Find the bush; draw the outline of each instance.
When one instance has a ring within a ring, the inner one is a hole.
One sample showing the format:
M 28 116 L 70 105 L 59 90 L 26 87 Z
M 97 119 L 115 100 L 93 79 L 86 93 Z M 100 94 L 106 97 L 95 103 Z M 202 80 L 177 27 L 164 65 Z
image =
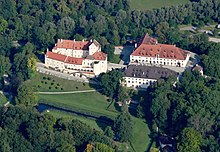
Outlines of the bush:
M 87 84 L 83 83 L 83 87 L 84 86 Z
M 55 80 L 51 80 L 54 82 L 55 82 Z
M 44 81 L 41 81 L 41 83 L 44 83 Z
M 42 86 L 39 85 L 36 87 L 40 88 Z
M 57 86 L 60 86 L 59 82 L 58 84 L 57 82 Z
M 51 89 L 51 87 L 48 88 Z
M 78 89 L 78 87 L 75 88 Z
M 55 89 L 59 89 L 60 88 L 56 86 Z
M 48 76 L 47 80 L 51 80 L 50 76 L 49 78 Z
M 47 77 L 43 77 L 44 81 L 46 78 Z
M 46 80 L 45 83 L 46 84 L 47 84 Z
M 54 85 L 54 83 L 51 83 L 51 85 Z
M 63 88 L 60 89 L 63 90 Z

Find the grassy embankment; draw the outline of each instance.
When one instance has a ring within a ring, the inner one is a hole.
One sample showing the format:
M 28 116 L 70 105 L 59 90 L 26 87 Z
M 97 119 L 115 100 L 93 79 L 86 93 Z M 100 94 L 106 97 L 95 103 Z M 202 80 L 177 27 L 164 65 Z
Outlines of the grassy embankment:
M 114 109 L 114 106 L 111 106 L 111 108 L 107 108 L 111 102 L 108 102 L 106 97 L 97 92 L 87 92 L 89 93 L 66 94 L 50 95 L 40 94 L 38 95 L 41 102 L 50 104 L 56 106 L 75 111 L 82 112 L 87 114 L 91 114 L 97 116 L 102 116 L 110 118 L 114 120 L 119 113 Z M 39 74 L 37 74 L 36 77 L 26 83 L 28 83 L 38 88 L 38 91 L 63 91 L 84 90 L 88 90 L 93 89 L 86 82 L 85 84 L 78 82 L 65 80 L 60 78 Z M 135 150 L 139 152 L 146 151 L 147 147 L 150 142 L 150 138 L 149 137 L 150 131 L 147 126 L 144 120 L 138 119 L 132 116 L 133 124 L 134 122 L 133 137 L 131 143 Z M 59 111 L 53 110 L 49 112 L 56 117 L 59 118 L 61 117 L 78 119 L 96 129 L 103 130 L 106 126 L 106 124 L 98 121 L 94 119 L 90 119 L 88 118 Z M 59 89 L 55 89 L 58 83 Z M 55 83 L 52 86 L 51 83 Z M 61 90 L 60 88 L 64 88 Z M 40 87 L 37 86 L 40 85 Z
M 52 76 L 47 76 L 49 75 L 37 73 L 32 79 L 27 81 L 26 83 L 27 83 L 36 89 L 37 91 L 42 92 L 52 92 L 75 91 L 88 90 L 92 89 L 88 83 L 83 83 L 75 81 L 69 80 L 67 80 L 60 78 Z M 93 86 L 97 88 L 99 87 L 97 86 Z
M 131 9 L 134 10 L 150 10 L 155 8 L 159 8 L 169 6 L 173 6 L 181 4 L 184 4 L 191 1 L 189 0 L 131 0 Z
M 7 98 L 2 94 L 0 92 L 0 105 L 2 105 L 6 103 L 7 102 Z

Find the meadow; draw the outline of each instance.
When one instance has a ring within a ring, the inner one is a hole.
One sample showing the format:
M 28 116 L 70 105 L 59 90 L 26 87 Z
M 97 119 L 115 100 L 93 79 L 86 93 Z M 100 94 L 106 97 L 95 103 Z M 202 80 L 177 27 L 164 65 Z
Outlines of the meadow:
M 184 4 L 191 1 L 189 0 L 131 0 L 131 5 L 130 5 L 132 10 L 149 10 L 157 8 L 165 7 L 169 6 L 173 6 L 181 4 Z

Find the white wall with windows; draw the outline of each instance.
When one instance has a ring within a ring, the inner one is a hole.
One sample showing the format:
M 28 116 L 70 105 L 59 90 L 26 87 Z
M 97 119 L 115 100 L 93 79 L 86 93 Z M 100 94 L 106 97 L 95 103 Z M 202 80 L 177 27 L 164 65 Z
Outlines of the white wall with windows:
M 137 88 L 138 87 L 142 88 L 146 88 L 148 87 L 157 81 L 158 80 L 152 79 L 141 78 L 131 77 L 126 77 L 122 78 L 124 79 L 124 85 L 127 87 Z
M 184 60 L 169 59 L 167 58 L 152 57 L 142 56 L 136 56 L 130 55 L 130 64 L 138 63 L 141 64 L 145 64 L 160 65 L 176 66 L 181 67 L 186 67 L 187 64 L 189 60 L 190 56 L 191 55 L 187 55 L 186 59 Z

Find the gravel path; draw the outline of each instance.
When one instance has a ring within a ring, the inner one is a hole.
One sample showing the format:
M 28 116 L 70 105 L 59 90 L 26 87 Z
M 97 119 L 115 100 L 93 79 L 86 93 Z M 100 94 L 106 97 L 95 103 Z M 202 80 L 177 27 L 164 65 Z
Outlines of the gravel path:
M 94 92 L 99 91 L 97 90 L 84 90 L 82 91 L 73 91 L 59 92 L 35 92 L 38 94 L 49 94 L 47 95 L 52 94 L 70 94 L 81 93 Z

